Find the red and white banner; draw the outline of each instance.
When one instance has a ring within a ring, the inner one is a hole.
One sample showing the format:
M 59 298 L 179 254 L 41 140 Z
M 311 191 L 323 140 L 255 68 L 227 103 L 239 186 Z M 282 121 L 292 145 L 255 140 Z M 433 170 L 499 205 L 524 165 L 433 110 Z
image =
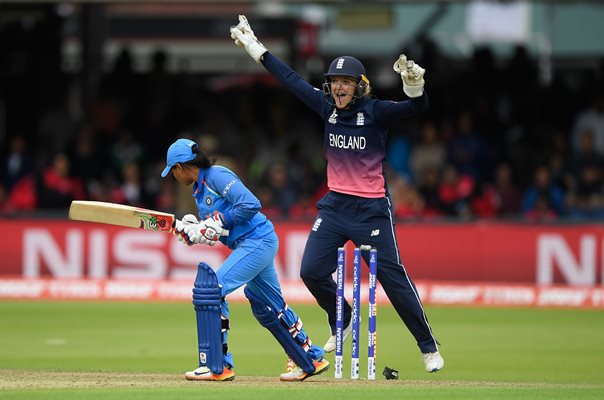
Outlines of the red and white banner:
M 559 286 L 497 285 L 466 282 L 446 283 L 420 281 L 416 284 L 418 293 L 424 304 L 435 305 L 507 306 L 604 308 L 604 288 Z M 82 300 L 191 301 L 192 282 L 188 281 L 95 280 L 70 279 L 0 279 L 0 299 L 37 299 Z M 314 303 L 314 299 L 301 281 L 287 281 L 281 284 L 286 301 L 293 303 Z M 242 287 L 228 296 L 228 301 L 246 301 Z M 379 304 L 387 304 L 388 300 L 382 288 L 378 284 L 377 299 Z M 361 290 L 361 304 L 366 304 L 368 295 L 367 290 Z M 352 299 L 351 282 L 347 285 L 346 296 Z
M 424 294 L 427 303 L 447 304 L 448 299 L 458 298 L 450 304 L 464 303 L 466 298 L 474 298 L 469 304 L 495 304 L 495 299 L 511 297 L 532 306 L 560 301 L 580 303 L 584 306 L 599 306 L 604 274 L 604 228 L 599 225 L 534 225 L 482 222 L 458 224 L 398 224 L 396 233 L 404 266 L 419 288 L 427 284 Z M 17 293 L 21 284 L 33 293 L 44 293 L 41 297 L 60 298 L 70 292 L 96 293 L 97 298 L 116 298 L 124 290 L 133 292 L 132 297 L 170 299 L 169 294 L 182 286 L 188 298 L 198 262 L 204 261 L 217 269 L 230 252 L 224 245 L 185 247 L 170 234 L 98 224 L 49 220 L 0 220 L 0 226 L 5 233 L 0 242 L 2 261 L 0 267 L 0 298 L 14 297 L 9 293 Z M 299 266 L 311 223 L 277 223 L 276 227 L 280 240 L 280 250 L 275 262 L 280 279 L 287 288 L 288 300 L 298 292 L 303 299 L 307 290 L 299 282 Z M 132 282 L 147 282 L 143 285 L 136 285 Z M 147 290 L 151 295 L 139 294 Z M 178 300 L 184 295 L 174 295 Z

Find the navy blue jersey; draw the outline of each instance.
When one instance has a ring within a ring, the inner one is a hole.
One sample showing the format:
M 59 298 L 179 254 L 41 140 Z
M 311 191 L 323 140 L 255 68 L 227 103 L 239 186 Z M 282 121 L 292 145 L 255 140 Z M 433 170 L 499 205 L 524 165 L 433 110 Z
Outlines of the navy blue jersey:
M 342 110 L 327 102 L 323 91 L 312 86 L 282 61 L 269 53 L 265 53 L 263 63 L 266 69 L 272 74 L 296 96 L 324 119 L 324 155 L 327 161 L 327 182 L 329 190 L 351 195 L 368 198 L 380 198 L 386 195 L 386 186 L 383 167 L 388 127 L 392 122 L 414 116 L 428 107 L 428 101 L 426 91 L 421 97 L 399 102 L 366 98 L 357 99 L 348 109 Z
M 220 241 L 230 248 L 234 248 L 239 240 L 250 237 L 259 238 L 274 232 L 274 225 L 260 212 L 261 206 L 260 202 L 239 179 L 236 174 L 227 168 L 220 166 L 212 166 L 206 169 L 200 169 L 199 180 L 193 184 L 193 193 L 199 213 L 199 217 L 203 220 L 211 217 L 216 213 L 221 213 L 225 222 L 225 228 L 230 230 L 229 235 L 220 237 Z

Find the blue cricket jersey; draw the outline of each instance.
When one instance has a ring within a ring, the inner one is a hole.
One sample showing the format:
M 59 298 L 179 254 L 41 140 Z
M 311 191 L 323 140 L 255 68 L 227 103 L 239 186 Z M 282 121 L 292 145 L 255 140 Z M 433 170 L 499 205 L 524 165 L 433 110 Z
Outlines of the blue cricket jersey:
M 323 91 L 312 86 L 288 66 L 270 53 L 265 53 L 263 61 L 264 67 L 295 95 L 324 119 L 324 156 L 327 161 L 327 182 L 329 190 L 341 193 L 368 198 L 382 198 L 387 193 L 383 164 L 385 157 L 387 133 L 388 126 L 395 121 L 413 116 L 426 109 L 429 101 L 425 90 L 421 97 L 399 102 L 366 98 L 357 99 L 348 109 L 342 110 L 327 102 Z
M 221 237 L 220 241 L 232 249 L 236 248 L 238 241 L 247 238 L 261 238 L 274 231 L 274 225 L 260 212 L 261 206 L 260 202 L 241 181 L 236 174 L 227 168 L 220 166 L 212 166 L 206 169 L 201 169 L 198 181 L 193 184 L 193 193 L 199 213 L 199 217 L 203 220 L 211 217 L 216 213 L 222 213 L 225 224 L 225 228 L 230 230 L 229 236 Z

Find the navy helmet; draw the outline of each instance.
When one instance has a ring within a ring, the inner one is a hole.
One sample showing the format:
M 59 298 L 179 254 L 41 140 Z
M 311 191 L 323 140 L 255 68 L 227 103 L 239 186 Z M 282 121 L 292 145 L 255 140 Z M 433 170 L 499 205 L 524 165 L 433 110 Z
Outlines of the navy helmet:
M 365 69 L 362 63 L 357 59 L 353 57 L 349 56 L 341 56 L 333 60 L 330 65 L 328 71 L 323 77 L 328 78 L 334 76 L 343 76 L 350 77 L 359 81 L 361 80 L 361 76 L 365 76 Z
M 331 94 L 331 89 L 329 83 L 330 77 L 339 76 L 349 77 L 354 79 L 358 82 L 353 101 L 357 98 L 361 98 L 369 93 L 368 88 L 370 83 L 368 79 L 365 75 L 365 69 L 362 63 L 356 58 L 349 56 L 341 56 L 334 59 L 329 66 L 328 72 L 324 74 L 325 81 L 323 84 L 323 90 L 326 96 L 328 102 L 332 103 Z

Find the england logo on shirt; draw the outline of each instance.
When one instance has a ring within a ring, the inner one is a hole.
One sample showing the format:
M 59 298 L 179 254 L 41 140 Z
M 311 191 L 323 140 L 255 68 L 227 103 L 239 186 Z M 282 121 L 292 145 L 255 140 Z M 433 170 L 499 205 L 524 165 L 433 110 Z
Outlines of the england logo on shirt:
M 328 121 L 328 122 L 332 124 L 336 124 L 337 122 L 336 117 L 337 119 L 337 112 L 335 109 L 329 118 Z
M 359 126 L 363 126 L 364 124 L 364 114 L 362 112 L 358 112 L 360 113 L 357 113 L 357 120 L 356 125 Z

